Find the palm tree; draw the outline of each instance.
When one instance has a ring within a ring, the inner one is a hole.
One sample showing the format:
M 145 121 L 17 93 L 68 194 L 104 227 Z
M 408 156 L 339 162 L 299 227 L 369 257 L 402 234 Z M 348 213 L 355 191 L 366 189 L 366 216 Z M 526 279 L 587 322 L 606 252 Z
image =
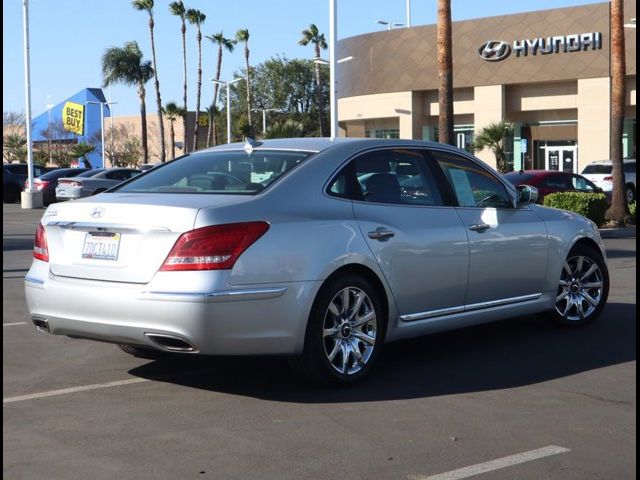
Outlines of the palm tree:
M 23 161 L 27 155 L 27 139 L 23 135 L 15 133 L 17 134 L 10 134 L 3 137 L 3 158 L 9 163 L 16 161 Z
M 233 52 L 236 41 L 224 37 L 223 32 L 222 31 L 216 34 L 205 37 L 209 39 L 214 43 L 218 45 L 217 59 L 217 63 L 215 77 L 216 81 L 220 79 L 223 51 L 225 48 L 229 53 Z M 207 146 L 210 146 L 212 141 L 215 145 L 217 136 L 215 120 L 215 116 L 209 120 L 209 130 L 207 136 Z M 217 103 L 219 88 L 219 83 L 214 83 L 214 93 L 212 103 L 214 110 Z
M 184 81 L 183 86 L 183 108 L 185 112 L 188 110 L 187 101 L 187 67 L 186 44 L 186 9 L 182 1 L 175 1 L 170 3 L 169 8 L 171 14 L 180 17 L 181 21 L 182 48 L 183 52 L 183 77 Z M 187 134 L 187 114 L 183 115 L 184 148 L 182 152 L 189 153 L 186 136 Z
M 454 145 L 453 90 L 452 42 L 451 7 L 450 0 L 438 0 L 437 39 L 437 53 L 439 85 L 439 143 Z
M 69 152 L 69 155 L 73 158 L 82 159 L 84 168 L 93 168 L 87 157 L 87 155 L 94 151 L 95 147 L 88 143 L 84 142 L 80 142 L 73 146 Z
M 142 61 L 143 55 L 137 43 L 134 41 L 125 43 L 123 48 L 113 47 L 106 50 L 102 58 L 102 69 L 105 87 L 115 83 L 122 83 L 129 85 L 136 86 L 140 103 L 141 125 L 141 138 L 144 163 L 148 163 L 148 151 L 145 96 L 146 94 L 145 85 L 153 76 L 153 69 L 151 61 Z
M 165 151 L 164 123 L 162 113 L 162 105 L 159 81 L 157 71 L 157 66 L 154 36 L 154 20 L 153 16 L 154 0 L 133 0 L 132 4 L 135 9 L 139 11 L 147 11 L 149 18 L 149 26 L 152 52 L 153 70 L 155 83 L 157 111 L 159 125 L 160 147 L 160 162 L 166 162 Z
M 612 170 L 613 184 L 611 204 L 605 215 L 606 219 L 619 225 L 623 225 L 629 216 L 629 212 L 625 192 L 625 179 L 622 156 L 622 139 L 625 103 L 625 79 L 626 69 L 625 52 L 624 13 L 623 0 L 612 0 L 610 5 L 611 37 L 611 72 L 612 77 L 610 143 L 610 154 L 612 162 Z
M 246 86 L 247 116 L 249 128 L 249 136 L 252 136 L 252 118 L 250 78 L 250 74 L 249 57 L 250 51 L 248 47 L 248 43 L 250 36 L 248 29 L 241 29 L 236 32 L 236 41 L 244 43 L 244 52 L 246 68 Z
M 496 159 L 496 169 L 501 173 L 506 173 L 506 143 L 508 139 L 513 136 L 514 128 L 512 124 L 504 122 L 494 122 L 484 127 L 478 135 L 474 138 L 473 145 L 474 150 L 481 150 L 485 148 L 491 149 Z
M 316 25 L 315 24 L 311 24 L 308 29 L 302 30 L 302 38 L 298 43 L 303 46 L 313 43 L 315 50 L 315 58 L 320 59 L 321 50 L 326 50 L 328 47 L 324 34 L 320 34 Z M 324 136 L 323 131 L 323 112 L 322 99 L 321 72 L 320 65 L 317 61 L 315 64 L 316 86 L 317 92 L 316 91 L 319 119 L 319 125 L 320 137 Z
M 206 18 L 206 15 L 196 9 L 189 9 L 186 13 L 186 18 L 191 24 L 196 25 L 197 31 L 198 55 L 198 72 L 196 94 L 196 111 L 195 120 L 193 151 L 198 150 L 198 129 L 202 81 L 202 41 L 201 26 L 204 22 Z
M 179 117 L 184 117 L 187 111 L 180 107 L 174 102 L 170 102 L 165 105 L 163 113 L 166 115 L 170 123 L 170 142 L 171 160 L 175 159 L 175 137 L 174 124 L 175 120 Z

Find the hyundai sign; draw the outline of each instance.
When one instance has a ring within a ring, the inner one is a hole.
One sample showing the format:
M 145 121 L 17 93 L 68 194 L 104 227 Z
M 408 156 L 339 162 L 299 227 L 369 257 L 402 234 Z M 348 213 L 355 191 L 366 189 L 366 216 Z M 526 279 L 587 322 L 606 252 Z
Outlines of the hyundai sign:
M 518 57 L 532 55 L 541 55 L 576 52 L 591 50 L 598 50 L 602 48 L 602 32 L 589 32 L 587 33 L 565 35 L 549 37 L 541 37 L 530 39 L 515 40 L 511 43 L 499 40 L 490 40 L 483 44 L 479 49 L 479 54 L 482 59 L 487 61 L 494 62 L 500 61 L 505 59 L 513 53 Z

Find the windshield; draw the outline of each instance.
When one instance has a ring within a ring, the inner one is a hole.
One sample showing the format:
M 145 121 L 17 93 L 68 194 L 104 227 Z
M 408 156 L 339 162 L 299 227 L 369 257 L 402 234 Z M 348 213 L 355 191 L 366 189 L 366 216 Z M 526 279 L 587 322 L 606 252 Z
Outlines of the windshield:
M 241 151 L 214 151 L 194 153 L 152 169 L 140 177 L 112 190 L 121 192 L 138 193 L 204 193 L 227 194 L 255 194 L 262 190 L 288 171 L 313 154 L 313 152 L 267 150 L 254 150 L 251 154 Z
M 582 172 L 582 174 L 610 174 L 612 170 L 612 165 L 601 164 L 597 165 L 591 164 L 593 165 L 587 165 Z

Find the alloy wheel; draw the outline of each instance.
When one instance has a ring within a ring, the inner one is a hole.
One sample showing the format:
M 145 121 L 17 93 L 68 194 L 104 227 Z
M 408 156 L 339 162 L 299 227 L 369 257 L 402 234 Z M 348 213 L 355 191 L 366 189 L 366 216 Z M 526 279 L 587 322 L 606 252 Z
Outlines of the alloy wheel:
M 603 275 L 597 263 L 592 259 L 583 255 L 568 258 L 564 265 L 558 289 L 555 309 L 562 317 L 570 321 L 580 321 L 592 315 L 602 301 L 603 296 L 604 280 Z

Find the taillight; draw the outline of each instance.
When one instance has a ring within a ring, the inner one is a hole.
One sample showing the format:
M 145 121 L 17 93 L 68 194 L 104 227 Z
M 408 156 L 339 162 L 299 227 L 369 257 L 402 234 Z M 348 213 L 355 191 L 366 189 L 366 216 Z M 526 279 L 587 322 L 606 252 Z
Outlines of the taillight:
M 49 261 L 48 249 L 45 230 L 42 224 L 39 223 L 37 228 L 34 245 L 33 254 L 34 258 L 38 259 L 45 262 Z
M 77 181 L 71 180 L 62 179 L 57 183 L 62 184 L 67 184 L 75 187 L 83 185 L 82 184 L 82 183 Z
M 240 255 L 269 229 L 269 224 L 265 222 L 246 222 L 231 224 L 219 225 L 200 228 L 185 233 L 180 236 L 160 269 L 162 271 L 211 270 L 231 269 Z
M 606 176 L 608 177 L 604 177 L 603 180 L 606 181 L 612 181 L 613 179 L 613 177 L 611 176 Z
M 34 183 L 35 188 L 39 191 L 40 191 L 46 187 L 50 182 L 48 181 L 39 180 L 35 180 Z

